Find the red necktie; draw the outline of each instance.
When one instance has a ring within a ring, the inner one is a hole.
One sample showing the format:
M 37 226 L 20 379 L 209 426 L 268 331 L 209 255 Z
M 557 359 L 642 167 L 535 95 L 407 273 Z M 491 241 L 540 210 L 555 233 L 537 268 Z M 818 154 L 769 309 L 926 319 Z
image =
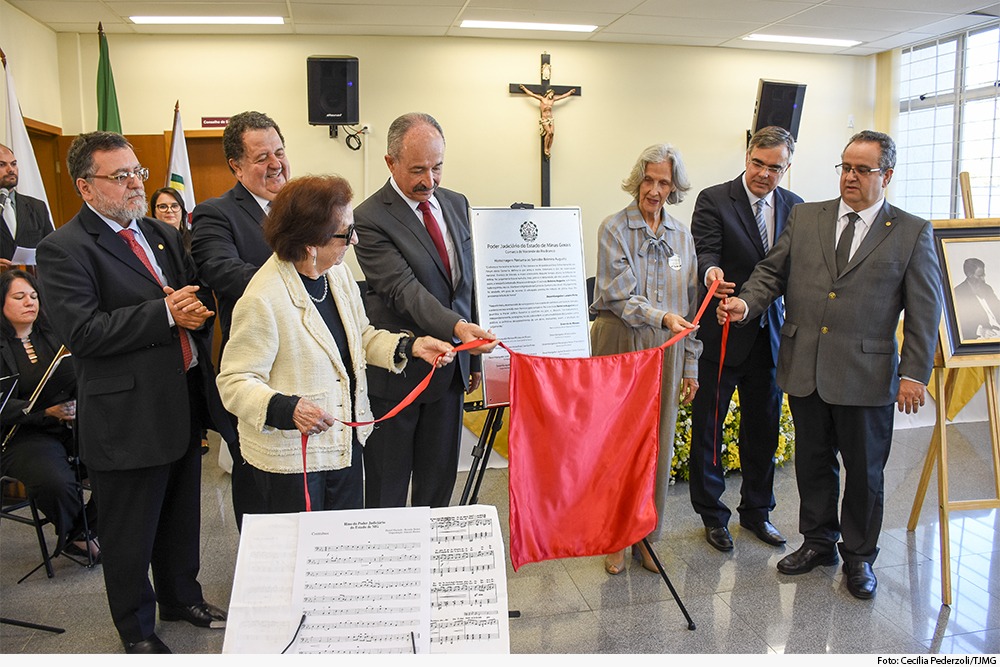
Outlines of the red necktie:
M 423 221 L 442 261 L 450 282 L 452 274 L 449 260 L 444 240 L 438 224 L 431 211 L 429 203 L 426 200 L 419 203 L 417 208 L 421 211 L 423 217 Z
M 146 253 L 140 244 L 136 241 L 133 230 L 129 229 L 125 229 L 117 233 L 119 235 L 151 274 L 158 284 L 163 286 Z M 185 371 L 190 368 L 193 357 L 190 339 L 189 340 L 187 331 L 181 330 L 180 340 Z

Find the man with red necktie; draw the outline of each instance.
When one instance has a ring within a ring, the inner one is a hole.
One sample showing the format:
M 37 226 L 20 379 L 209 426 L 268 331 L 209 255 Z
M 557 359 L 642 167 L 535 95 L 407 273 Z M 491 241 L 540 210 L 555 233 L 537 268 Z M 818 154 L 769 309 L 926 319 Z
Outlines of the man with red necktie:
M 355 252 L 367 282 L 366 310 L 372 326 L 461 342 L 494 337 L 474 323 L 472 247 L 468 214 L 469 204 L 465 196 L 439 187 L 443 167 L 445 143 L 442 127 L 429 114 L 411 113 L 398 118 L 388 127 L 386 163 L 392 176 L 385 185 L 354 210 L 359 240 Z M 428 388 L 413 404 L 375 430 L 365 446 L 366 507 L 405 507 L 412 473 L 411 506 L 448 506 L 456 479 L 464 392 L 475 390 L 480 383 L 479 361 L 463 351 L 455 364 L 437 372 Z M 383 415 L 409 393 L 431 368 L 415 358 L 406 374 L 397 375 L 370 366 L 368 370 L 369 397 L 374 415 Z M 493 349 L 491 344 L 472 353 Z
M 106 131 L 80 135 L 70 146 L 67 162 L 75 187 L 85 203 L 77 215 L 38 245 L 37 257 L 45 296 L 55 314 L 53 325 L 74 356 L 79 388 L 77 420 L 82 460 L 86 464 L 102 520 L 99 534 L 109 609 L 127 653 L 170 653 L 169 649 L 154 633 L 158 605 L 161 621 L 183 620 L 200 627 L 225 628 L 226 613 L 204 601 L 199 583 L 201 427 L 220 429 L 224 438 L 234 437 L 215 388 L 211 364 L 210 331 L 205 322 L 213 315 L 211 295 L 197 285 L 195 268 L 176 229 L 147 217 L 143 182 L 149 176 L 124 136 Z M 147 577 L 151 566 L 154 585 Z

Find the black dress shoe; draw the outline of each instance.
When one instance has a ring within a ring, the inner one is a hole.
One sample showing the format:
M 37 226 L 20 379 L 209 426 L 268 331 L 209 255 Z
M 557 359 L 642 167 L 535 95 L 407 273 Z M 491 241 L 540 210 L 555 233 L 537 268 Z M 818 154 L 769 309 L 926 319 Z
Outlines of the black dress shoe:
M 848 590 L 853 596 L 859 599 L 871 599 L 874 597 L 877 585 L 877 580 L 874 574 L 870 563 L 862 561 L 845 561 L 843 565 L 843 570 L 845 574 L 845 579 Z
M 716 549 L 723 552 L 728 552 L 733 550 L 733 541 L 727 526 L 712 527 L 706 526 L 705 530 L 707 542 Z
M 203 601 L 202 603 L 185 607 L 168 607 L 160 605 L 159 612 L 161 621 L 175 621 L 182 620 L 199 627 L 217 629 L 226 628 L 226 613 L 220 609 Z
M 786 543 L 785 539 L 780 533 L 769 521 L 751 522 L 745 522 L 741 520 L 740 525 L 754 533 L 757 538 L 766 543 L 775 546 L 780 546 Z
M 160 639 L 157 635 L 153 634 L 141 641 L 133 643 L 129 642 L 123 642 L 126 654 L 171 654 L 172 652 Z
M 820 553 L 804 546 L 780 560 L 777 564 L 778 571 L 785 574 L 794 575 L 806 573 L 818 566 L 835 565 L 838 561 L 837 552 Z

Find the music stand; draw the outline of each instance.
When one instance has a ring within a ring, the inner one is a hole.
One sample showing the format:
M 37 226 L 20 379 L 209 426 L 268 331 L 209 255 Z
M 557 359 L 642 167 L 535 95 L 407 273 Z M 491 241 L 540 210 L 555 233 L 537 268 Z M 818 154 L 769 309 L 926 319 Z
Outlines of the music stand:
M 18 375 L 14 374 L 0 378 L 0 412 L 5 407 L 17 386 Z M 4 624 L 33 629 L 59 634 L 64 633 L 66 629 L 4 617 L 0 617 L 0 624 Z M 5 445 L 7 440 L 5 437 L 4 443 Z

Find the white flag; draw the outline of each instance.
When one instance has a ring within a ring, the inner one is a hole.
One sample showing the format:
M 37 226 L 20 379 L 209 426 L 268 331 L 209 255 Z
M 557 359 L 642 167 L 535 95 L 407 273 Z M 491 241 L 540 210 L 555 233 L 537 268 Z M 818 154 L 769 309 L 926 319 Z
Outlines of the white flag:
M 190 225 L 190 217 L 196 204 L 191 176 L 191 172 L 178 102 L 175 107 L 173 130 L 171 142 L 170 161 L 168 167 L 167 186 L 174 188 L 181 194 L 189 219 L 184 222 Z
M 7 95 L 5 144 L 11 149 L 17 161 L 19 174 L 16 192 L 41 200 L 45 205 L 51 222 L 51 212 L 41 176 L 22 116 L 16 94 L 13 77 L 5 56 L 3 62 L 6 75 L 6 91 Z

